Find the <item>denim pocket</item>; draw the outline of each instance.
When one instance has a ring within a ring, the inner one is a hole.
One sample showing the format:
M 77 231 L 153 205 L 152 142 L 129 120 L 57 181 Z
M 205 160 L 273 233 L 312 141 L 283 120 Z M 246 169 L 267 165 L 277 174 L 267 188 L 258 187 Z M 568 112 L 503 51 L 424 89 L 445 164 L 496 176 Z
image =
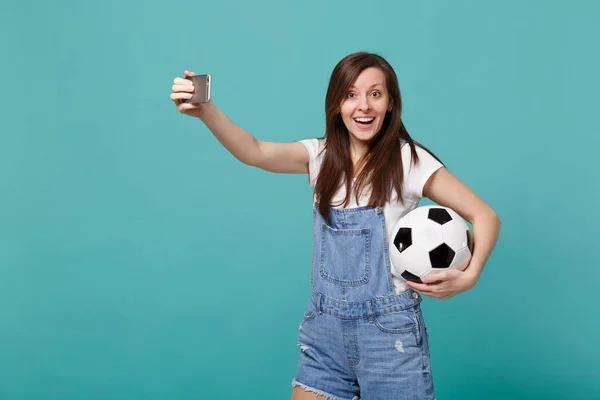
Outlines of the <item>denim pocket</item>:
M 370 264 L 370 238 L 371 234 L 370 229 L 334 229 L 323 223 L 322 226 L 320 264 L 320 274 L 323 279 L 335 284 L 343 286 L 358 286 L 366 284 L 369 280 Z
M 396 312 L 388 313 L 375 317 L 374 322 L 375 326 L 382 332 L 390 334 L 410 334 L 414 337 L 416 346 L 420 347 L 422 342 L 420 309 L 412 307 L 408 309 Z

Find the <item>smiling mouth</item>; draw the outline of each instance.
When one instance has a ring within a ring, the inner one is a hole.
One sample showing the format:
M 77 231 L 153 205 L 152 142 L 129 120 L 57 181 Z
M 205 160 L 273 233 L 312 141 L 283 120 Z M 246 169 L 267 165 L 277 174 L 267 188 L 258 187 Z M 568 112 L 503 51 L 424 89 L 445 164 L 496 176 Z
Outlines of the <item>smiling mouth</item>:
M 374 120 L 375 119 L 374 117 L 370 117 L 366 118 L 361 117 L 359 118 L 354 118 L 354 121 L 358 124 L 363 126 L 367 126 L 371 124 Z

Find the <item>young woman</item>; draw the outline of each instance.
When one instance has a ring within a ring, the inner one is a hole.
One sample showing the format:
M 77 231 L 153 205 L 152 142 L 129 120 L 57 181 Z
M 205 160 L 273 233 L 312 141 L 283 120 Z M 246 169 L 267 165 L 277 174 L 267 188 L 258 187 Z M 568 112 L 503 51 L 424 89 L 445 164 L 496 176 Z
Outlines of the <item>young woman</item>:
M 326 136 L 289 143 L 263 142 L 233 123 L 211 102 L 199 106 L 183 103 L 195 89 L 189 80 L 180 78 L 174 80 L 171 97 L 181 113 L 199 118 L 225 147 L 241 162 L 268 171 L 282 173 L 308 173 L 310 185 L 315 187 L 313 215 L 314 237 L 312 276 L 312 295 L 299 330 L 300 359 L 293 385 L 292 400 L 324 399 L 434 399 L 434 387 L 431 371 L 427 329 L 420 308 L 421 294 L 441 299 L 447 299 L 474 287 L 497 239 L 501 222 L 493 209 L 444 167 L 437 157 L 410 137 L 401 120 L 401 98 L 396 74 L 387 61 L 378 55 L 362 52 L 345 56 L 333 70 L 326 96 Z M 423 196 L 454 210 L 473 225 L 474 253 L 466 271 L 451 270 L 425 277 L 422 283 L 408 282 L 394 274 L 390 264 L 387 245 L 391 230 L 399 218 L 416 207 Z

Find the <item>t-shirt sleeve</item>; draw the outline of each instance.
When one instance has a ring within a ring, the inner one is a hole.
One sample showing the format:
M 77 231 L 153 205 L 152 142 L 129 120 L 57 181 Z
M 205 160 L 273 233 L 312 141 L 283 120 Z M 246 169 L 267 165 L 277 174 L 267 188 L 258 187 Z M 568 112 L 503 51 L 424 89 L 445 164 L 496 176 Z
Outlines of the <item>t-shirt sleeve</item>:
M 311 139 L 307 139 L 299 141 L 306 147 L 309 154 L 309 184 L 312 188 L 316 183 L 316 182 L 320 169 L 323 158 L 324 139 L 313 138 Z
M 412 164 L 411 150 L 408 144 L 404 143 L 402 147 L 402 159 L 404 171 L 404 187 L 406 188 L 408 197 L 415 201 L 419 201 L 423 196 L 423 189 L 426 183 L 433 173 L 444 165 L 436 159 L 428 152 L 417 145 L 415 145 L 418 161 L 416 164 Z

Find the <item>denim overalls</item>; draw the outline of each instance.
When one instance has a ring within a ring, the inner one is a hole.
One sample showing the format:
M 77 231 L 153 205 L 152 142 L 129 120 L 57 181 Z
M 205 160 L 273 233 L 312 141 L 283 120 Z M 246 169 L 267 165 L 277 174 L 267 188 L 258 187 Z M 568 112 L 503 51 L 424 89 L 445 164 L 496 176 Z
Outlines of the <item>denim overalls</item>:
M 351 400 L 417 400 L 434 398 L 434 389 L 430 366 L 428 338 L 420 307 L 421 298 L 418 293 L 410 289 L 398 295 L 394 294 L 383 210 L 379 208 L 363 207 L 344 209 L 329 208 L 331 223 L 326 223 L 315 206 L 313 210 L 313 226 L 312 297 L 299 328 L 298 344 L 301 350 L 297 373 L 292 385 L 320 394 L 330 399 Z

